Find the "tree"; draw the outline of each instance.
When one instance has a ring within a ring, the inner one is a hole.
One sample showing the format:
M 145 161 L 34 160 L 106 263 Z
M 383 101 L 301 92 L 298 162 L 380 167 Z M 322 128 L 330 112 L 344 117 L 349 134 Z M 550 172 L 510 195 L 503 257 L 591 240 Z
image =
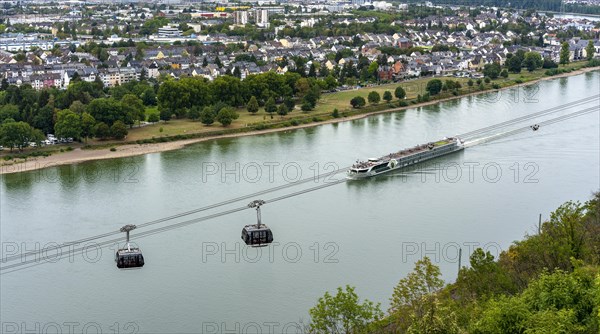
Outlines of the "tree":
M 169 109 L 165 108 L 164 108 L 160 110 L 160 120 L 162 120 L 165 122 L 169 121 L 172 117 L 172 113 Z
M 0 127 L 0 142 L 4 146 L 10 147 L 11 152 L 13 148 L 18 148 L 20 151 L 31 142 L 38 142 L 44 139 L 40 131 L 33 128 L 26 122 L 17 122 L 12 119 L 6 119 Z
M 188 112 L 188 118 L 192 120 L 198 120 L 200 117 L 201 110 L 200 107 L 196 106 L 193 106 Z
M 7 105 L 0 106 L 0 123 L 1 123 L 8 119 L 19 120 L 20 120 L 20 115 L 19 108 L 17 105 L 11 104 L 5 104 Z
M 200 121 L 207 126 L 213 124 L 215 120 L 216 116 L 216 114 L 213 108 L 207 106 L 203 108 L 199 115 Z
M 295 106 L 295 102 L 293 98 L 291 97 L 286 97 L 283 102 L 286 106 L 290 112 L 294 110 Z
M 106 123 L 108 125 L 112 125 L 115 121 L 119 120 L 123 121 L 125 117 L 121 103 L 111 98 L 97 98 L 92 101 L 88 106 L 88 111 L 97 121 Z
M 80 116 L 68 109 L 58 111 L 57 120 L 55 126 L 55 135 L 59 138 L 72 138 L 76 139 L 80 138 L 82 131 L 82 121 Z
M 142 93 L 141 98 L 143 102 L 144 105 L 149 106 L 154 106 L 158 103 L 157 102 L 156 94 L 153 88 L 149 87 Z
M 443 326 L 451 326 L 450 322 L 444 323 L 444 320 L 436 316 L 439 308 L 436 294 L 444 285 L 439 267 L 433 265 L 428 256 L 416 262 L 414 270 L 401 280 L 394 289 L 391 301 L 390 310 L 390 314 L 394 314 L 398 320 L 398 326 L 405 331 L 420 333 L 428 333 L 447 332 L 438 329 Z
M 282 104 L 278 107 L 277 114 L 283 117 L 284 116 L 288 114 L 288 110 L 285 104 Z
M 230 125 L 233 121 L 239 117 L 238 113 L 231 107 L 225 107 L 220 110 L 216 116 L 216 120 L 220 123 L 225 127 Z
M 265 110 L 270 116 L 271 114 L 271 118 L 273 117 L 272 114 L 276 112 L 277 111 L 277 107 L 275 103 L 275 101 L 272 97 L 268 99 L 265 104 Z
M 315 306 L 308 311 L 311 317 L 310 329 L 310 333 L 359 333 L 364 331 L 368 328 L 369 324 L 383 318 L 383 313 L 380 309 L 380 304 L 376 304 L 366 299 L 361 304 L 358 296 L 355 291 L 355 288 L 347 285 L 344 290 L 339 286 L 334 297 L 328 291 L 320 298 Z
M 87 138 L 92 137 L 93 135 L 94 126 L 96 122 L 96 120 L 89 113 L 85 112 L 81 114 L 81 135 L 87 142 Z
M 428 82 L 426 86 L 426 91 L 431 95 L 437 95 L 441 91 L 443 84 L 441 80 L 437 79 L 433 79 Z
M 357 97 L 352 98 L 350 102 L 351 106 L 354 108 L 360 108 L 366 105 L 366 102 L 364 98 L 360 96 L 355 96 Z
M 110 135 L 110 129 L 106 123 L 102 122 L 98 122 L 94 127 L 94 136 L 97 138 L 101 139 L 105 139 L 109 137 Z
M 119 121 L 114 122 L 112 126 L 110 128 L 110 135 L 116 139 L 120 140 L 125 138 L 128 132 L 125 123 L 119 120 Z
M 388 103 L 390 103 L 393 98 L 392 93 L 389 91 L 385 91 L 383 95 L 383 100 L 384 100 Z
M 508 70 L 514 73 L 520 73 L 522 65 L 522 61 L 523 61 L 520 57 L 516 56 L 514 56 L 512 57 L 507 59 L 506 64 Z
M 529 72 L 531 72 L 538 68 L 541 68 L 543 65 L 543 60 L 540 54 L 536 52 L 527 52 L 525 56 L 525 58 L 523 62 L 523 66 L 527 68 Z
M 588 44 L 585 49 L 586 53 L 586 59 L 589 61 L 593 59 L 594 58 L 595 50 L 594 43 L 591 39 L 590 41 L 589 39 Z
M 503 69 L 500 74 L 500 76 L 506 79 L 507 77 L 508 79 L 509 74 L 507 70 L 505 69 Z
M 381 98 L 379 93 L 375 91 L 371 91 L 368 95 L 368 99 L 369 103 L 374 104 L 380 103 L 379 102 Z
M 406 93 L 404 89 L 400 86 L 397 86 L 394 92 L 394 96 L 398 99 L 402 100 L 403 99 L 406 97 Z
M 560 59 L 559 63 L 563 65 L 565 65 L 569 63 L 570 59 L 570 53 L 569 46 L 568 42 L 563 42 L 561 46 L 560 55 Z
M 124 123 L 125 123 L 131 126 L 137 121 L 142 121 L 145 117 L 145 108 L 142 100 L 133 94 L 127 94 L 122 97 L 121 101 L 122 109 L 125 114 Z
M 251 96 L 250 100 L 248 102 L 246 107 L 249 113 L 256 114 L 259 110 L 259 105 L 257 100 L 255 96 Z
M 469 79 L 469 81 L 467 83 L 468 86 L 471 87 L 474 85 L 474 81 L 471 79 Z
M 483 72 L 484 76 L 491 78 L 493 80 L 497 79 L 500 75 L 501 69 L 500 65 L 497 63 L 494 63 L 490 64 L 486 64 L 484 67 Z
M 148 118 L 148 122 L 153 123 L 155 123 L 159 121 L 160 119 L 159 113 L 154 112 L 154 113 L 149 114 Z
M 545 57 L 543 63 L 542 68 L 547 69 L 553 68 L 557 68 L 558 66 L 558 65 L 555 61 L 548 57 Z

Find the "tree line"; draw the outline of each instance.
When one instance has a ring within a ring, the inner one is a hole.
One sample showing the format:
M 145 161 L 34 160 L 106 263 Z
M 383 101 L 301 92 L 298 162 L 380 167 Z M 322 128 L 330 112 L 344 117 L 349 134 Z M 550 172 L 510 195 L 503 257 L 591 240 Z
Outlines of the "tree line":
M 393 289 L 387 314 L 381 310 L 381 306 L 366 299 L 361 301 L 353 287 L 338 288 L 335 294 L 326 292 L 309 311 L 311 320 L 306 331 L 313 333 L 488 333 L 496 334 L 511 333 L 525 334 L 538 333 L 599 333 L 600 326 L 600 193 L 596 193 L 591 200 L 584 203 L 570 201 L 563 204 L 551 214 L 549 219 L 540 226 L 537 234 L 529 235 L 522 240 L 515 242 L 496 259 L 491 253 L 478 248 L 471 254 L 468 265 L 461 268 L 455 281 L 447 285 L 443 282 L 439 268 L 427 256 L 416 262 L 413 271 L 399 281 Z

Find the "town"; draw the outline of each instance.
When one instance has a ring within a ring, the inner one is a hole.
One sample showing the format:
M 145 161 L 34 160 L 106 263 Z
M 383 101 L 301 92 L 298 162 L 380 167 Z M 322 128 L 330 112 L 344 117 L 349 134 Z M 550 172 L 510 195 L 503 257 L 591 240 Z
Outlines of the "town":
M 89 145 L 86 139 L 135 141 L 139 143 L 176 140 L 210 134 L 210 125 L 216 122 L 229 129 L 215 134 L 293 126 L 349 116 L 348 109 L 364 112 L 385 110 L 452 96 L 501 88 L 539 78 L 534 76 L 526 77 L 521 72 L 545 71 L 540 75 L 556 75 L 581 68 L 598 66 L 600 62 L 600 21 L 596 16 L 574 15 L 525 9 L 476 6 L 444 6 L 427 3 L 404 3 L 354 0 L 350 2 L 318 3 L 250 3 L 226 5 L 214 3 L 165 3 L 159 4 L 64 2 L 53 3 L 3 1 L 0 22 L 0 139 L 2 146 L 20 149 L 75 141 Z M 174 120 L 180 122 L 187 119 L 201 122 L 168 124 L 137 133 L 130 137 L 128 129 Z M 414 82 L 421 87 L 412 91 L 392 84 Z M 295 110 L 305 114 L 318 110 L 310 116 L 294 117 L 286 116 Z M 254 118 L 240 117 L 240 107 L 247 110 Z M 595 10 L 596 4 L 575 4 Z M 570 68 L 558 68 L 570 63 L 581 64 Z M 331 105 L 322 100 L 339 100 Z M 435 77 L 451 77 L 443 82 Z M 282 117 L 275 121 L 273 113 Z
M 277 6 L 212 6 L 204 3 L 179 5 L 90 4 L 77 1 L 69 1 L 52 4 L 22 2 L 21 6 L 11 6 L 11 2 L 5 2 L 0 27 L 0 74 L 7 84 L 20 85 L 29 84 L 36 89 L 53 87 L 66 89 L 75 76 L 89 82 L 100 80 L 106 88 L 144 79 L 176 78 L 198 76 L 213 80 L 218 76 L 231 75 L 243 79 L 250 75 L 272 71 L 282 74 L 292 70 L 303 75 L 325 77 L 330 74 L 337 78 L 345 65 L 360 69 L 351 84 L 367 81 L 369 67 L 362 64 L 378 63 L 377 73 L 371 78 L 379 82 L 396 81 L 411 77 L 457 73 L 475 73 L 491 62 L 504 65 L 509 55 L 521 50 L 537 52 L 544 58 L 559 63 L 561 45 L 565 40 L 569 45 L 570 61 L 585 59 L 589 40 L 593 42 L 595 56 L 600 55 L 600 21 L 583 18 L 569 18 L 533 12 L 479 7 L 438 7 L 430 4 L 414 5 L 375 1 L 371 4 L 356 0 L 351 3 L 286 4 Z

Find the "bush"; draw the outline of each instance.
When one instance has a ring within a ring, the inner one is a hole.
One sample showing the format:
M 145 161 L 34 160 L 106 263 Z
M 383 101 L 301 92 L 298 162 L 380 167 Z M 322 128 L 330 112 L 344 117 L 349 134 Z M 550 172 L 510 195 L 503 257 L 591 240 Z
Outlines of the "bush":
M 405 107 L 409 105 L 410 104 L 405 101 L 401 101 L 397 104 L 401 107 Z
M 337 118 L 341 117 L 340 116 L 339 112 L 337 108 L 335 108 L 332 113 L 332 115 L 331 113 L 332 117 Z
M 501 87 L 499 84 L 495 83 L 493 85 L 492 83 L 492 88 L 495 89 L 500 89 Z
M 73 151 L 73 147 L 70 146 L 66 148 L 66 151 Z
M 290 122 L 290 123 L 292 126 L 296 126 L 300 124 L 298 120 L 296 119 L 292 119 Z
M 116 148 L 115 147 L 111 147 L 110 150 L 111 152 L 115 152 L 116 150 Z
M 301 106 L 301 110 L 304 112 L 308 112 L 312 110 L 313 106 L 308 102 L 304 102 Z
M 491 81 L 492 80 L 488 77 L 487 76 L 484 80 L 486 84 L 489 84 Z

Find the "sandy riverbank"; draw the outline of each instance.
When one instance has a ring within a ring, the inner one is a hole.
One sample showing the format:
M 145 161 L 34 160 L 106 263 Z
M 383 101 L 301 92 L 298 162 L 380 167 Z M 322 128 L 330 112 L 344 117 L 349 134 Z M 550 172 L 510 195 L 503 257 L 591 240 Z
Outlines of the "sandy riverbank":
M 373 115 L 430 105 L 442 102 L 485 93 L 492 92 L 490 89 L 486 91 L 479 91 L 461 95 L 398 108 L 394 108 L 342 118 L 333 119 L 317 123 L 306 124 L 287 128 L 270 129 L 225 135 L 214 136 L 161 143 L 143 144 L 127 144 L 116 146 L 116 151 L 111 151 L 107 148 L 101 149 L 82 149 L 78 148 L 72 151 L 61 153 L 56 153 L 47 157 L 42 157 L 28 158 L 27 161 L 17 163 L 9 161 L 4 161 L 0 162 L 0 174 L 8 174 L 35 170 L 62 165 L 79 163 L 87 161 L 127 157 L 179 149 L 191 144 L 221 138 L 230 138 L 285 131 L 293 129 L 313 127 L 321 125 L 354 120 L 364 118 Z M 522 86 L 531 85 L 541 81 L 550 80 L 562 77 L 573 76 L 593 71 L 600 70 L 600 67 L 584 68 L 579 70 L 550 77 L 545 77 L 524 83 L 503 88 L 506 89 Z

